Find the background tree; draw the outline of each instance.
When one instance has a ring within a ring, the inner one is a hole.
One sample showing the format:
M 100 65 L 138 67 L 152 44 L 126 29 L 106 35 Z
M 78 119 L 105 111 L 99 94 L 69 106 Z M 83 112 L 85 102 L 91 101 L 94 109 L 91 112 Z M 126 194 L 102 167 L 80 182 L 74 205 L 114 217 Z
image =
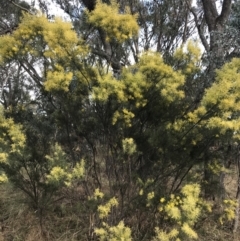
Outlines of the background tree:
M 10 33 L 17 28 L 20 18 L 22 15 L 22 11 L 28 12 L 30 10 L 30 6 L 27 2 L 23 1 L 1 1 L 0 20 L 0 35 L 8 34 Z

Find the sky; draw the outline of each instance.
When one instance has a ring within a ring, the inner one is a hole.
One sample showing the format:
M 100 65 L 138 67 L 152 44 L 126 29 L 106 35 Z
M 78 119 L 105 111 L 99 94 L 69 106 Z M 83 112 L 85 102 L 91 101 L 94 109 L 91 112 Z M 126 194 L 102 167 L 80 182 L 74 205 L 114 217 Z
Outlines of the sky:
M 48 6 L 49 12 L 50 15 L 54 15 L 56 17 L 61 17 L 66 20 L 69 20 L 69 16 L 65 13 L 64 12 L 59 6 L 59 5 L 55 3 L 51 0 L 42 0 L 42 2 L 46 2 Z M 38 8 L 39 4 L 39 1 L 37 0 L 26 0 L 24 1 L 28 2 L 30 5 L 32 1 L 33 2 L 35 3 L 35 7 Z

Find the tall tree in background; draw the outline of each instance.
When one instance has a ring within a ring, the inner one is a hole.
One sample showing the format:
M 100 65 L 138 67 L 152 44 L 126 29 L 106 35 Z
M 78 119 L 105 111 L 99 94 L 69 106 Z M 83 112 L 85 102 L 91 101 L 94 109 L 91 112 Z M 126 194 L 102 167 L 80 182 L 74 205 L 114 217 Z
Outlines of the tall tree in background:
M 122 0 L 118 2 L 120 6 L 121 12 L 126 11 L 126 7 L 133 14 L 137 14 L 138 18 L 138 22 L 140 29 L 139 36 L 136 36 L 132 39 L 120 44 L 113 40 L 109 42 L 106 39 L 105 33 L 103 29 L 86 22 L 86 17 L 83 10 L 94 11 L 97 2 L 93 0 L 87 1 L 68 1 L 60 0 L 55 2 L 57 2 L 65 12 L 69 14 L 74 24 L 76 31 L 84 35 L 84 37 L 94 48 L 92 52 L 95 59 L 104 59 L 118 71 L 120 70 L 122 65 L 129 65 L 132 61 L 132 56 L 137 63 L 139 53 L 143 50 L 148 50 L 153 48 L 167 56 L 175 50 L 179 44 L 186 42 L 193 30 L 192 27 L 188 24 L 190 20 L 190 11 L 188 7 L 191 2 L 189 1 L 182 1 L 180 5 L 178 1 L 128 1 Z
M 201 1 L 197 1 L 197 7 L 190 8 L 193 15 L 200 39 L 212 63 L 208 65 L 210 69 L 209 72 L 213 72 L 214 70 L 222 65 L 227 56 L 229 49 L 226 49 L 225 41 L 228 42 L 229 35 L 226 35 L 226 28 L 231 12 L 232 0 L 216 1 L 207 1 L 203 0 Z M 209 83 L 207 86 L 211 85 L 212 81 L 208 79 Z M 229 45 L 228 48 L 232 48 Z

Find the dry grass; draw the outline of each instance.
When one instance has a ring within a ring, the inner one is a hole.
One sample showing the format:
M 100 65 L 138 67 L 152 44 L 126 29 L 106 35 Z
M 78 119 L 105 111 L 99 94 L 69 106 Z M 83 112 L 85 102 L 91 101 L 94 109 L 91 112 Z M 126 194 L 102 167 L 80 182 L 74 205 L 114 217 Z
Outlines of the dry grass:
M 17 191 L 9 185 L 2 185 L 0 189 L 1 194 L 0 199 L 0 241 L 72 241 L 79 240 L 84 241 L 90 240 L 88 236 L 90 232 L 89 227 L 89 216 L 84 216 L 83 209 L 85 205 L 80 202 L 81 190 L 74 189 L 71 201 L 67 200 L 62 200 L 53 207 L 46 210 L 41 223 L 39 217 L 35 211 L 28 206 L 30 205 L 24 201 L 27 200 L 23 197 L 22 193 Z M 240 241 L 240 235 L 239 228 L 237 233 L 233 235 L 230 222 L 223 225 L 219 224 L 219 207 L 216 206 L 211 214 L 207 216 L 196 225 L 196 229 L 199 235 L 199 240 L 204 241 Z M 233 165 L 230 171 L 227 175 L 226 173 L 225 186 L 227 191 L 226 198 L 235 198 L 237 187 L 237 176 L 238 174 L 236 169 Z
M 88 231 L 83 229 L 86 225 L 87 219 L 81 220 L 77 214 L 78 213 L 77 208 L 68 203 L 62 203 L 57 210 L 50 209 L 46 211 L 42 218 L 41 222 L 37 212 L 30 208 L 23 198 L 22 193 L 15 190 L 9 185 L 1 185 L 0 190 L 1 194 L 0 199 L 0 241 L 63 241 L 88 240 L 82 234 Z

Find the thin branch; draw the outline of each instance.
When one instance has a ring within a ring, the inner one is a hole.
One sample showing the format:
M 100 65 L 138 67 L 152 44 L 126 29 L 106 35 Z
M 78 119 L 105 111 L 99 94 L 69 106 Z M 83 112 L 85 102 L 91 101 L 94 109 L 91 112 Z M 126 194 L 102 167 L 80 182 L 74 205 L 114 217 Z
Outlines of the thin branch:
M 32 67 L 34 66 L 30 66 L 32 65 L 27 62 L 29 61 L 22 61 L 24 62 L 19 61 L 20 66 L 22 66 L 29 75 L 34 79 L 36 84 L 40 87 L 42 87 L 41 81 L 42 79 L 38 74 L 36 70 Z M 27 66 L 24 65 L 26 64 Z
M 117 61 L 116 61 L 104 51 L 100 50 L 92 49 L 92 53 L 97 55 L 106 59 L 108 63 L 110 63 L 112 68 L 118 70 L 122 69 L 121 68 L 121 64 Z
M 6 84 L 10 76 L 9 73 L 3 81 L 2 88 L 2 90 L 0 92 L 0 96 L 2 99 L 4 87 Z
M 3 35 L 10 34 L 15 30 L 17 29 L 18 25 L 14 25 L 16 26 L 10 27 L 1 31 L 0 32 L 0 36 Z
M 24 11 L 30 14 L 33 14 L 26 8 L 25 8 L 22 6 L 16 3 L 12 0 L 8 0 L 9 2 L 18 8 L 19 8 Z
M 190 11 L 193 15 L 194 19 L 198 32 L 199 36 L 204 47 L 207 52 L 209 52 L 210 48 L 210 47 L 204 35 L 203 26 L 204 28 L 204 22 L 202 19 L 201 24 L 197 23 L 199 22 L 198 16 L 197 18 L 197 14 L 194 9 L 194 7 L 193 9 L 191 6 Z

